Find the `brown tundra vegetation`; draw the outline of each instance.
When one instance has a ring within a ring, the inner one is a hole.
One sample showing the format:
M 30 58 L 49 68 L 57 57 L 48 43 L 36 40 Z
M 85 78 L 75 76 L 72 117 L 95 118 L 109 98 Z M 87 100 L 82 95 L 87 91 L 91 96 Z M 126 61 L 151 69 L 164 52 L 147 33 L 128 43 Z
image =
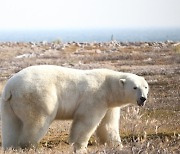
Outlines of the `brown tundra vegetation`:
M 121 151 L 116 147 L 109 147 L 105 145 L 99 145 L 95 133 L 91 138 L 88 145 L 88 153 L 108 153 L 146 153 L 153 154 L 155 153 L 170 154 L 180 153 L 180 71 L 180 43 L 168 41 L 166 42 L 130 42 L 126 43 L 113 41 L 104 43 L 78 43 L 74 42 L 68 43 L 62 43 L 58 41 L 50 43 L 44 42 L 36 43 L 32 42 L 26 43 L 17 42 L 19 43 L 0 43 L 0 95 L 1 97 L 2 90 L 7 80 L 14 74 L 24 68 L 32 65 L 49 64 L 84 69 L 103 68 L 107 68 L 119 71 L 129 72 L 144 76 L 150 85 L 150 93 L 148 101 L 145 107 L 139 108 L 141 107 L 130 106 L 122 109 L 120 125 L 120 133 L 124 147 Z M 47 134 L 39 144 L 38 148 L 25 150 L 20 149 L 16 150 L 9 149 L 5 153 L 9 154 L 20 153 L 28 153 L 26 154 L 39 153 L 43 154 L 46 153 L 72 153 L 73 151 L 72 147 L 68 144 L 68 137 L 71 121 L 54 121 Z M 0 145 L 0 152 L 3 153 L 2 147 Z

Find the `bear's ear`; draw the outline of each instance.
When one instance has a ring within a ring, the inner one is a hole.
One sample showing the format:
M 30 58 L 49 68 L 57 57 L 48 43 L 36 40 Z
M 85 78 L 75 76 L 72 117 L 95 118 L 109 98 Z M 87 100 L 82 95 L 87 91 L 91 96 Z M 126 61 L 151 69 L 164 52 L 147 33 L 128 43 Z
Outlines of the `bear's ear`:
M 124 85 L 126 81 L 126 79 L 120 79 L 119 81 L 120 85 L 124 86 Z

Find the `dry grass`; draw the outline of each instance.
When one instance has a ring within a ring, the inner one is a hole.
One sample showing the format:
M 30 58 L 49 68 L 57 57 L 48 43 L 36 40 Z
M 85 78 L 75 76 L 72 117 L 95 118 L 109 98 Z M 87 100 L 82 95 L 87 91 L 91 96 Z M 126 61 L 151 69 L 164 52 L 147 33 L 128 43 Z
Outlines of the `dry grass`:
M 15 73 L 28 66 L 38 64 L 54 64 L 69 67 L 85 69 L 96 68 L 108 68 L 120 71 L 132 72 L 145 77 L 148 81 L 150 85 L 150 96 L 145 108 L 129 107 L 123 109 L 121 114 L 120 131 L 124 148 L 119 150 L 118 147 L 110 147 L 103 145 L 98 145 L 96 136 L 94 134 L 89 142 L 88 151 L 90 153 L 161 153 L 165 154 L 174 153 L 179 153 L 180 137 L 180 96 L 180 77 L 180 62 L 179 45 L 175 45 L 171 43 L 162 44 L 158 43 L 152 43 L 122 44 L 117 42 L 103 43 L 104 44 L 95 43 L 87 44 L 89 43 L 81 44 L 74 43 L 68 44 L 63 44 L 59 42 L 54 42 L 52 43 L 40 43 L 36 44 L 30 43 L 0 43 L 0 94 L 6 81 Z M 7 154 L 14 153 L 72 153 L 72 148 L 68 143 L 68 139 L 69 129 L 71 122 L 67 121 L 57 121 L 53 123 L 48 132 L 39 145 L 38 149 L 22 150 L 18 150 L 16 151 L 10 150 L 6 152 Z M 25 54 L 29 54 L 29 57 L 17 58 L 17 57 Z M 0 152 L 4 151 L 0 148 Z

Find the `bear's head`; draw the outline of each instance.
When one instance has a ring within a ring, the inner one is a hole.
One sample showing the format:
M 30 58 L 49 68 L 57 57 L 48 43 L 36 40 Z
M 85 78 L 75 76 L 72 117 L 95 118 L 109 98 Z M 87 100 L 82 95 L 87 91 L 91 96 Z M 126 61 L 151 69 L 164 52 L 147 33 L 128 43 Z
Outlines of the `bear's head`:
M 120 79 L 120 84 L 124 85 L 123 86 L 124 92 L 124 97 L 127 103 L 134 104 L 141 106 L 144 106 L 147 99 L 148 91 L 149 93 L 149 88 L 148 84 L 144 78 L 140 76 L 135 75 L 131 75 L 129 76 L 125 79 Z

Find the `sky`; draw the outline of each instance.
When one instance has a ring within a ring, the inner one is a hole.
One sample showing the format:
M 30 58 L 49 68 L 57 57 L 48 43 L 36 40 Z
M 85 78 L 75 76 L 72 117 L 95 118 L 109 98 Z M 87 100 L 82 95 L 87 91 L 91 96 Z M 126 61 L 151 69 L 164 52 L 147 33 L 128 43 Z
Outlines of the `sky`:
M 161 27 L 166 28 L 171 27 L 175 27 L 180 28 L 180 0 L 0 0 L 0 30 L 5 29 L 61 29 L 65 28 L 66 29 L 107 28 L 124 28 Z

